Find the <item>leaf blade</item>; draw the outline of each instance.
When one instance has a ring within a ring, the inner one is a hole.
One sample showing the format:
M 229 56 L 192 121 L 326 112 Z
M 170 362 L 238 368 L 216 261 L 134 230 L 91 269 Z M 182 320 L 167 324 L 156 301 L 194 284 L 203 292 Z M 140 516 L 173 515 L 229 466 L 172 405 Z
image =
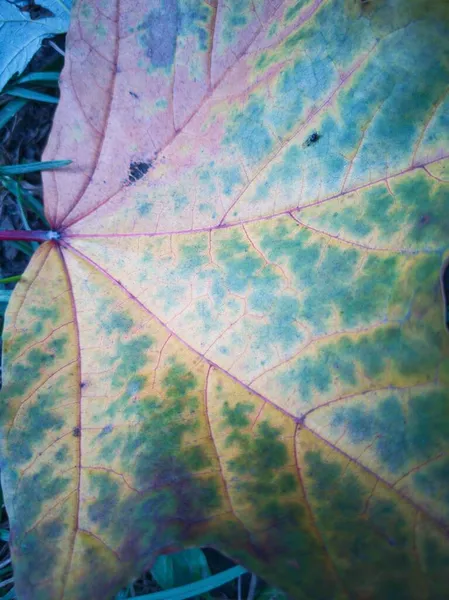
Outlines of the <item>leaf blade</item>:
M 448 561 L 446 484 L 448 424 L 447 335 L 443 325 L 439 274 L 447 258 L 447 63 L 446 8 L 398 1 L 390 3 L 299 2 L 280 6 L 197 6 L 198 11 L 178 12 L 178 3 L 143 13 L 138 7 L 121 18 L 113 5 L 77 12 L 73 36 L 69 44 L 63 97 L 46 157 L 53 158 L 61 143 L 75 161 L 72 168 L 46 178 L 46 211 L 54 229 L 62 230 L 61 245 L 80 324 L 82 357 L 88 369 L 82 392 L 83 528 L 74 538 L 74 563 L 67 570 L 66 595 L 77 600 L 104 578 L 114 587 L 172 547 L 213 545 L 298 598 L 381 597 L 395 589 L 414 600 L 444 594 Z M 186 68 L 188 51 L 197 58 L 192 72 Z M 88 46 L 87 69 L 80 57 Z

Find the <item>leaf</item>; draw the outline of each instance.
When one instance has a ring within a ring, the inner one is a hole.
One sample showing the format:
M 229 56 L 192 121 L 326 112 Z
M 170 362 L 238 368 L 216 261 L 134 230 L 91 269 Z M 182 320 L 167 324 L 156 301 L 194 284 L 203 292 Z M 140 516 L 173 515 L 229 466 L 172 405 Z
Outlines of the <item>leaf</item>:
M 21 74 L 35 53 L 40 47 L 43 39 L 66 32 L 69 24 L 71 0 L 39 0 L 32 9 L 33 2 L 26 3 L 19 0 L 4 0 L 1 5 L 0 18 L 0 91 L 5 86 L 10 78 L 15 74 Z
M 448 83 L 449 15 L 448 3 L 419 0 L 207 2 L 112 3 L 76 3 L 61 86 L 61 97 L 44 160 L 73 159 L 66 169 L 44 174 L 46 216 L 59 239 L 41 245 L 14 291 L 5 319 L 2 412 L 2 480 L 10 523 L 16 587 L 19 599 L 72 600 L 109 598 L 159 556 L 184 547 L 214 546 L 295 599 L 445 599 L 449 569 L 449 345 L 439 276 L 449 257 Z
M 180 552 L 159 556 L 152 567 L 151 574 L 160 587 L 164 589 L 169 589 L 191 583 L 205 578 L 211 575 L 206 558 L 201 549 L 192 548 Z

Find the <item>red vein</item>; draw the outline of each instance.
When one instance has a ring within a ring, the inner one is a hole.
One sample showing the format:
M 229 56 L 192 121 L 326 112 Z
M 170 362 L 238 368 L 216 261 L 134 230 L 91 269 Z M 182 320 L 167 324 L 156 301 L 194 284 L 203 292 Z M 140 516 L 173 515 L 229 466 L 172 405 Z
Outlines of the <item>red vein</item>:
M 210 364 L 206 377 L 204 393 L 204 401 L 206 420 L 210 437 L 216 452 L 216 457 L 219 470 L 223 482 L 223 486 L 231 512 L 235 518 L 241 525 L 243 529 L 247 534 L 250 546 L 253 547 L 253 543 L 251 538 L 251 534 L 240 517 L 237 514 L 234 508 L 229 490 L 227 481 L 224 474 L 219 455 L 216 442 L 213 433 L 208 408 L 208 389 L 210 373 L 213 367 Z
M 254 377 L 249 381 L 249 385 L 251 386 L 258 380 L 266 376 L 267 374 L 280 368 L 287 364 L 297 360 L 310 346 L 331 340 L 340 336 L 355 335 L 366 333 L 369 333 L 381 327 L 387 327 L 396 321 L 382 321 L 377 321 L 365 327 L 361 327 L 350 330 L 338 330 L 327 334 L 309 338 L 304 345 L 300 347 L 298 351 L 263 371 L 258 375 Z M 307 331 L 307 327 L 301 324 L 302 327 Z
M 82 406 L 81 408 L 82 394 L 81 386 L 82 378 L 81 352 L 79 322 L 78 321 L 77 311 L 72 282 L 63 254 L 62 250 L 59 246 L 58 248 L 63 270 L 66 278 L 69 290 L 69 295 L 72 309 L 73 321 L 77 343 L 78 380 L 78 388 L 77 392 L 78 400 L 78 405 L 77 426 L 79 430 L 78 441 L 78 457 L 79 463 L 77 468 L 78 472 L 77 493 L 77 501 L 75 511 L 75 515 L 74 530 L 71 542 L 71 547 L 66 568 L 63 575 L 63 586 L 61 596 L 61 600 L 63 600 L 68 579 L 72 564 L 76 538 L 79 528 L 80 508 L 81 478 L 82 444 Z
M 98 164 L 104 145 L 111 115 L 117 78 L 117 69 L 119 56 L 120 38 L 120 30 L 119 26 L 120 12 L 120 0 L 116 0 L 116 31 L 113 60 L 112 58 L 113 69 L 110 87 L 110 93 L 106 93 L 107 103 L 104 119 L 104 126 L 101 131 L 99 142 L 95 151 L 94 166 L 90 175 L 87 179 L 78 193 L 74 201 L 59 224 L 61 226 L 70 214 L 80 202 L 89 186 L 93 175 Z M 58 211 L 56 211 L 56 223 L 50 222 L 52 228 L 56 228 L 58 220 Z
M 371 246 L 357 242 L 351 241 L 341 237 L 340 235 L 335 235 L 323 230 L 318 229 L 302 221 L 291 213 L 288 214 L 300 225 L 318 234 L 334 239 L 339 242 L 363 249 L 364 250 L 378 252 L 393 252 L 408 255 L 425 254 L 433 251 L 424 249 L 418 250 L 409 250 L 398 248 L 379 247 Z
M 57 506 L 62 505 L 75 493 L 76 493 L 76 487 L 75 489 L 71 491 L 68 495 L 54 503 L 30 528 L 26 530 L 23 534 L 24 538 L 27 535 L 37 527 Z
M 18 355 L 13 359 L 16 361 L 20 358 L 32 348 L 37 345 L 43 344 L 44 343 L 50 338 L 59 330 L 73 323 L 73 321 L 69 321 L 67 322 L 62 324 L 54 329 L 52 329 L 50 333 L 40 340 L 37 341 L 29 345 Z
M 344 395 L 338 397 L 318 405 L 310 409 L 302 415 L 301 419 L 304 419 L 312 413 L 335 403 L 345 401 L 360 396 L 362 396 L 374 393 L 390 391 L 408 391 L 420 387 L 425 387 L 435 385 L 431 382 L 428 381 L 419 383 L 413 385 L 401 387 L 399 386 L 390 385 L 382 387 L 375 387 L 362 391 L 355 392 L 350 394 Z
M 63 370 L 76 362 L 76 358 L 68 363 L 67 363 L 62 366 L 55 371 L 50 375 L 35 388 L 20 404 L 17 409 L 16 413 L 13 418 L 10 426 L 7 432 L 7 436 L 9 436 L 12 428 L 13 428 L 16 418 L 22 407 L 36 392 L 40 389 L 53 377 L 59 373 Z
M 347 181 L 354 165 L 354 161 L 356 160 L 357 156 L 365 138 L 367 132 L 373 121 L 381 108 L 384 105 L 385 101 L 384 99 L 370 117 L 367 123 L 361 128 L 362 134 L 356 147 L 353 155 L 351 159 L 341 187 L 341 192 L 343 192 L 346 186 Z
M 417 142 L 412 158 L 412 165 L 414 164 L 417 154 L 425 134 L 428 128 L 438 109 L 444 101 L 448 93 L 448 88 L 446 88 L 442 96 L 435 104 L 432 108 L 429 115 L 427 122 L 425 122 L 420 135 Z
M 293 437 L 293 450 L 297 475 L 303 495 L 306 511 L 309 516 L 309 521 L 311 524 L 316 536 L 324 551 L 329 565 L 337 580 L 343 589 L 344 589 L 343 583 L 332 558 L 329 550 L 325 542 L 314 515 L 307 493 L 306 487 L 301 472 L 301 468 L 299 464 L 297 449 L 297 437 L 299 437 L 300 429 L 299 424 L 296 424 L 295 433 Z
M 29 292 L 34 284 L 38 278 L 46 263 L 49 257 L 50 253 L 54 248 L 54 243 L 45 244 L 39 248 L 38 253 L 43 248 L 42 252 L 44 255 L 42 258 L 42 262 L 39 266 L 34 276 L 32 281 L 30 281 L 22 297 L 19 305 L 16 309 L 14 317 L 14 327 L 17 331 L 21 329 L 16 326 L 18 316 L 24 305 Z M 27 280 L 23 277 L 19 285 L 20 285 Z
M 424 171 L 433 179 L 437 181 L 448 185 L 449 181 L 436 176 L 426 167 L 428 166 L 423 166 Z
M 108 474 L 112 474 L 122 479 L 123 482 L 127 488 L 136 493 L 141 494 L 148 490 L 140 490 L 134 487 L 130 484 L 122 473 L 118 472 L 113 469 L 108 467 L 92 466 L 82 466 L 81 468 L 84 470 L 100 471 L 104 471 L 108 473 Z M 97 428 L 86 428 L 92 430 Z M 103 428 L 98 428 L 101 429 Z
M 349 461 L 368 473 L 376 479 L 391 491 L 395 492 L 402 500 L 407 503 L 415 510 L 425 515 L 425 517 L 439 529 L 442 530 L 444 535 L 449 538 L 449 528 L 447 524 L 437 517 L 424 511 L 423 507 L 418 504 L 408 496 L 395 488 L 385 479 L 377 474 L 369 467 L 361 463 L 356 459 L 341 449 L 336 446 L 331 442 L 324 438 L 318 433 L 303 423 L 302 427 L 308 431 L 323 443 L 329 447 L 335 452 L 344 456 Z
M 107 550 L 115 556 L 119 563 L 120 561 L 121 563 L 121 558 L 119 554 L 108 545 L 97 535 L 90 531 L 83 529 L 79 529 L 79 532 L 92 537 L 102 544 Z
M 446 456 L 447 456 L 447 453 L 441 452 L 436 456 L 431 458 L 430 458 L 416 466 L 410 469 L 393 483 L 392 485 L 395 486 L 401 481 L 407 477 L 411 474 L 420 470 L 424 467 L 432 463 L 437 461 Z
M 77 238 L 98 238 L 143 237 L 155 237 L 175 235 L 187 235 L 237 227 L 248 224 L 271 220 L 278 217 L 285 216 L 293 217 L 292 213 L 298 211 L 299 213 L 309 208 L 326 203 L 363 190 L 371 187 L 377 184 L 384 183 L 391 193 L 389 185 L 389 181 L 420 169 L 424 170 L 430 176 L 436 178 L 428 170 L 426 166 L 439 162 L 445 159 L 449 158 L 449 155 L 444 155 L 421 164 L 408 167 L 398 172 L 350 189 L 343 193 L 339 192 L 331 196 L 300 206 L 293 206 L 275 213 L 249 218 L 245 220 L 213 225 L 209 227 L 173 231 L 155 232 L 121 233 L 82 234 L 78 233 L 62 232 L 62 239 Z M 442 180 L 445 184 L 449 182 Z M 392 252 L 396 250 L 389 250 Z
M 20 472 L 20 478 L 17 483 L 14 493 L 15 495 L 23 479 L 24 476 L 33 466 L 46 452 L 48 450 L 60 441 L 69 435 L 72 434 L 72 430 L 71 430 L 60 436 L 55 439 L 46 447 L 40 452 L 36 454 L 34 458 L 27 466 L 24 470 Z

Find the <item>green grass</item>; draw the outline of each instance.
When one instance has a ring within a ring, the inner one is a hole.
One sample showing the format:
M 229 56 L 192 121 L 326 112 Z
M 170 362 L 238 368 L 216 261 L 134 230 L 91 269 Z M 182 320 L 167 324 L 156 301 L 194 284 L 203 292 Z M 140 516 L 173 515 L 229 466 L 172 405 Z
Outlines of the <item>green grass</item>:
M 48 161 L 27 163 L 12 165 L 0 166 L 0 176 L 5 175 L 9 176 L 14 175 L 20 175 L 47 170 L 52 170 L 70 165 L 72 161 L 70 160 L 55 160 L 53 161 Z

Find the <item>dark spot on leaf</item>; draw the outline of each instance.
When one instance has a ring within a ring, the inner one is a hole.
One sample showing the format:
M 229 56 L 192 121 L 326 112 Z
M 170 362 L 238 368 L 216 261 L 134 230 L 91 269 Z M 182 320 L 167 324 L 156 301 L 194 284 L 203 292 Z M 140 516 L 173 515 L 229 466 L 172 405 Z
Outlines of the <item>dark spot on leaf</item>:
M 11 4 L 15 5 L 21 13 L 27 13 L 30 17 L 31 20 L 37 20 L 49 17 L 54 17 L 55 15 L 52 11 L 40 5 L 35 3 L 34 0 L 6 0 Z
M 99 435 L 101 437 L 108 434 L 108 433 L 112 432 L 113 428 L 114 427 L 110 424 L 109 424 L 104 427 L 103 428 Z
M 130 90 L 129 93 L 133 98 L 138 99 L 139 97 L 136 93 Z
M 421 216 L 419 220 L 419 224 L 420 226 L 425 225 L 429 223 L 431 219 L 430 215 L 426 214 L 425 214 Z
M 303 146 L 308 147 L 317 142 L 322 136 L 315 131 L 310 135 L 308 136 L 303 145 Z
M 148 171 L 152 165 L 151 161 L 146 162 L 131 162 L 129 168 L 129 175 L 128 180 L 130 184 L 134 183 L 143 177 Z
M 72 433 L 74 437 L 80 437 L 81 432 L 80 427 L 77 426 L 73 428 Z

